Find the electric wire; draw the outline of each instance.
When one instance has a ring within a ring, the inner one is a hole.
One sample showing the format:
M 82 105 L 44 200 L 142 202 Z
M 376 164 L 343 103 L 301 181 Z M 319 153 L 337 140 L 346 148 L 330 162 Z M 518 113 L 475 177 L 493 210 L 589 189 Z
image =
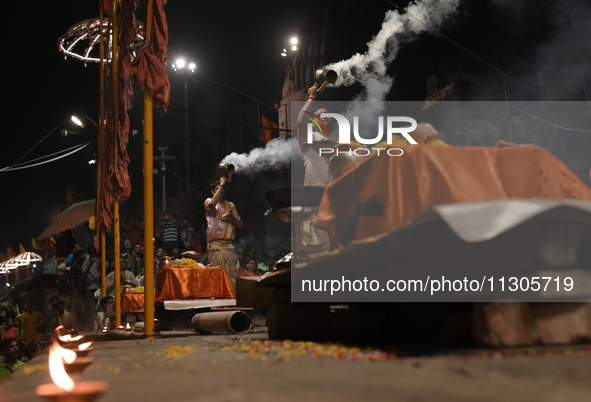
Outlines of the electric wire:
M 562 126 L 549 122 L 529 113 L 526 112 L 513 105 L 510 103 L 508 103 L 511 107 L 528 116 L 539 121 L 552 126 L 558 128 L 565 130 L 579 132 L 587 133 L 591 133 L 591 130 L 586 130 L 570 128 Z
M 0 172 L 4 172 L 5 173 L 9 171 L 26 169 L 29 168 L 39 166 L 44 164 L 53 162 L 71 155 L 83 149 L 89 145 L 90 145 L 90 143 L 86 143 L 88 144 L 83 145 L 76 149 L 68 153 L 49 160 L 33 164 L 25 166 L 21 166 L 15 167 L 13 166 L 7 167 L 0 169 Z
M 64 119 L 54 128 L 46 135 L 36 144 L 31 148 L 21 157 L 13 164 L 7 168 L 11 168 L 17 164 L 31 152 L 40 144 L 54 132 L 63 124 L 69 119 Z M 0 175 L 0 180 L 9 170 L 5 168 L 1 170 L 4 172 Z
M 30 160 L 26 162 L 18 163 L 14 164 L 11 168 L 21 166 L 26 164 L 54 156 L 62 153 L 67 152 L 82 145 L 89 144 L 93 143 L 95 141 L 89 141 L 89 142 L 81 144 L 76 145 L 53 153 Z M 0 169 L 1 172 L 4 169 Z

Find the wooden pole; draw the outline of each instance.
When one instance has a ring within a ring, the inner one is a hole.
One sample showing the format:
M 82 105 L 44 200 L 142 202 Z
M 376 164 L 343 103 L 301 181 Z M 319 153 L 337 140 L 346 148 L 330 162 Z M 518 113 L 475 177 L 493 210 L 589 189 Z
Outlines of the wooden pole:
M 98 152 L 97 193 L 97 212 L 95 216 L 96 220 L 97 235 L 100 239 L 102 292 L 102 297 L 106 297 L 106 269 L 105 228 L 103 227 L 99 218 L 103 203 L 102 192 L 102 170 L 106 161 L 104 160 L 105 156 L 104 141 L 104 120 L 105 116 L 104 107 L 105 92 L 104 65 L 105 36 L 103 32 L 104 15 L 102 6 L 99 1 L 100 37 L 99 41 L 100 45 L 99 49 L 100 63 L 99 69 L 100 73 L 99 84 L 99 129 Z
M 118 83 L 118 16 L 117 0 L 111 0 L 111 6 L 112 36 L 111 80 L 113 120 L 112 124 L 113 130 L 113 136 L 114 158 L 113 164 L 114 171 L 117 171 L 119 163 L 118 156 L 118 148 L 119 144 L 118 137 L 118 102 L 119 98 Z M 119 237 L 120 233 L 119 210 L 119 201 L 116 190 L 113 198 L 114 198 L 113 212 L 114 252 L 114 261 L 115 299 L 116 327 L 121 326 L 121 291 L 120 250 L 120 242 Z
M 149 88 L 145 87 L 144 90 L 144 240 L 145 238 L 144 267 L 145 271 L 144 276 L 145 280 L 144 287 L 145 338 L 154 339 L 154 230 L 153 184 L 153 102 L 152 95 Z M 152 37 L 153 9 L 153 0 L 147 0 L 146 5 L 146 41 L 150 41 Z

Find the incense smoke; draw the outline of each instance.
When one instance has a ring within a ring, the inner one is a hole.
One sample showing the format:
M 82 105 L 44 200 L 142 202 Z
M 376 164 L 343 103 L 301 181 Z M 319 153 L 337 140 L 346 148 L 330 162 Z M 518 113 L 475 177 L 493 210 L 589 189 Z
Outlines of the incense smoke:
M 407 6 L 405 14 L 400 14 L 398 10 L 391 10 L 387 12 L 381 29 L 368 44 L 368 51 L 362 55 L 358 53 L 349 59 L 328 65 L 326 68 L 335 70 L 340 77 L 335 86 L 349 86 L 359 82 L 364 88 L 359 100 L 367 100 L 375 98 L 383 99 L 390 89 L 393 79 L 386 75 L 388 66 L 395 59 L 403 44 L 411 41 L 417 38 L 418 34 L 425 33 L 435 34 L 439 28 L 456 10 L 461 0 L 424 0 Z
M 221 163 L 230 163 L 235 164 L 236 172 L 247 176 L 263 170 L 271 168 L 279 163 L 289 163 L 291 152 L 291 142 L 280 138 L 276 138 L 266 144 L 265 148 L 254 148 L 248 153 L 243 154 L 233 153 L 225 157 Z
M 388 67 L 397 56 L 403 44 L 414 40 L 422 33 L 435 34 L 440 26 L 454 14 L 461 0 L 424 0 L 408 5 L 403 15 L 397 10 L 387 11 L 381 30 L 369 41 L 367 53 L 361 54 L 357 53 L 349 59 L 328 65 L 326 68 L 335 70 L 339 76 L 336 86 L 350 86 L 359 82 L 363 88 L 361 93 L 353 100 L 362 102 L 352 102 L 345 113 L 348 117 L 359 116 L 362 124 L 371 126 L 375 124 L 376 118 L 384 109 L 383 102 L 392 87 L 393 77 L 386 76 Z M 369 132 L 373 131 L 370 127 Z
M 367 53 L 354 55 L 350 59 L 331 64 L 325 67 L 335 70 L 340 77 L 335 86 L 349 86 L 359 82 L 362 86 L 362 92 L 353 100 L 362 102 L 352 102 L 345 113 L 348 117 L 359 116 L 360 126 L 369 127 L 376 125 L 378 115 L 384 110 L 383 101 L 392 87 L 393 79 L 387 75 L 387 68 L 396 57 L 403 44 L 414 40 L 422 33 L 436 33 L 439 27 L 454 14 L 461 0 L 422 0 L 408 6 L 402 15 L 396 9 L 387 12 L 381 29 L 368 44 Z M 278 163 L 289 163 L 291 153 L 291 142 L 275 139 L 262 148 L 257 148 L 246 154 L 233 153 L 225 157 L 222 162 L 234 163 L 237 172 L 248 175 Z M 374 132 L 373 128 L 368 128 L 367 132 Z

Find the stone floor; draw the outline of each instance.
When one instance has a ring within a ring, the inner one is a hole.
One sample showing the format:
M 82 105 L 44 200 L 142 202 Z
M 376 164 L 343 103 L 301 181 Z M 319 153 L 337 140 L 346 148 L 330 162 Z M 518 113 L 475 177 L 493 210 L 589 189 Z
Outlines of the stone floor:
M 91 355 L 96 361 L 82 374 L 72 376 L 75 381 L 107 381 L 111 389 L 99 400 L 106 401 L 323 401 L 463 401 L 591 401 L 591 346 L 495 350 L 468 349 L 423 356 L 405 356 L 395 352 L 307 342 L 269 341 L 264 333 L 242 336 L 209 335 L 146 340 L 105 341 L 95 343 Z M 51 381 L 47 367 L 47 350 L 0 385 L 0 401 L 40 401 L 35 394 L 35 386 Z

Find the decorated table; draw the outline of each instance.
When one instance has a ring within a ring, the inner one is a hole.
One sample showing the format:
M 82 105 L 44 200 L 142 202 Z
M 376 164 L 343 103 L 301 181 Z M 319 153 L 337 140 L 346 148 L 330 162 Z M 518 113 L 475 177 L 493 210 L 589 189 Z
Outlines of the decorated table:
M 220 299 L 225 306 L 235 298 L 228 278 L 223 268 L 215 267 L 203 267 L 192 260 L 183 258 L 178 264 L 171 264 L 167 267 L 160 270 L 156 275 L 155 301 L 175 301 L 202 299 Z M 143 310 L 144 302 L 144 290 L 136 287 L 136 292 L 122 294 L 122 311 L 134 311 Z
M 229 280 L 223 268 L 213 267 L 201 268 L 203 267 L 177 267 L 162 270 L 156 274 L 157 294 L 156 300 L 196 299 L 199 298 L 218 298 L 223 299 L 234 298 L 234 294 L 231 287 Z
M 144 293 L 122 293 L 122 311 L 136 311 L 144 309 Z

